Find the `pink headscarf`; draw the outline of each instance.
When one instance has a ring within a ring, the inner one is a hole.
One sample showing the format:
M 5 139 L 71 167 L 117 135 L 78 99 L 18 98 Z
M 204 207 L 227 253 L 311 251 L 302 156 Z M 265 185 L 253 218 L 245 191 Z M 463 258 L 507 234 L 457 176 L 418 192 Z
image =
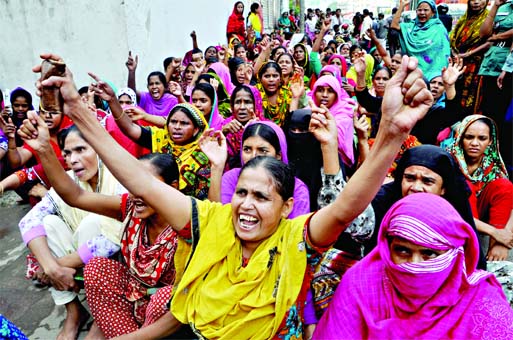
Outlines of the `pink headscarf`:
M 341 62 L 341 70 L 339 69 L 341 72 L 342 76 L 345 76 L 347 72 L 348 68 L 346 61 L 344 56 L 338 54 L 334 54 L 329 58 L 328 63 L 330 65 L 332 65 L 332 61 L 335 59 L 339 59 Z M 337 66 L 338 68 L 338 65 L 334 65 Z
M 213 70 L 222 81 L 230 97 L 235 87 L 231 80 L 230 71 L 228 67 L 224 64 L 220 62 L 217 62 L 210 65 L 209 69 Z
M 511 339 L 513 335 L 513 313 L 498 281 L 491 273 L 475 269 L 479 255 L 478 240 L 473 230 L 450 204 L 440 196 L 426 193 L 417 193 L 405 197 L 392 206 L 383 219 L 378 238 L 378 246 L 360 262 L 346 272 L 331 304 L 316 328 L 314 339 L 358 339 L 367 338 L 400 339 L 481 339 L 485 338 L 502 339 Z M 446 252 L 435 258 L 423 262 L 395 264 L 391 259 L 388 237 L 400 237 L 418 245 Z
M 328 108 L 335 118 L 338 130 L 338 149 L 345 164 L 351 166 L 354 162 L 354 156 L 353 145 L 354 135 L 353 116 L 355 103 L 349 96 L 346 91 L 342 89 L 337 79 L 333 76 L 329 75 L 319 77 L 315 83 L 313 89 L 309 94 L 309 95 L 317 106 L 321 104 L 315 99 L 315 92 L 319 86 L 328 86 L 332 88 L 338 96 L 334 104 Z

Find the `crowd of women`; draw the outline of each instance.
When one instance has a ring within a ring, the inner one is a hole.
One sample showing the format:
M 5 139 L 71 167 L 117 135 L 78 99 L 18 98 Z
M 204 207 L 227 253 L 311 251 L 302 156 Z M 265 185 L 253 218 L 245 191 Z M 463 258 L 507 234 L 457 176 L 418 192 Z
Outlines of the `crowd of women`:
M 331 14 L 318 13 L 318 30 L 291 44 L 292 18 L 280 17 L 280 32 L 264 33 L 260 5 L 255 3 L 246 19 L 242 2 L 235 3 L 227 25 L 227 45 L 198 48 L 195 31 L 191 33 L 193 48 L 182 57 L 166 57 L 162 71 L 155 71 L 146 76 L 146 90 L 136 87 L 138 56 L 129 52 L 126 62 L 128 77 L 126 87 L 118 87 L 90 72 L 94 82 L 77 90 L 70 71 L 37 81 L 36 94 L 53 87 L 63 104 L 59 110 L 34 110 L 31 93 L 21 87 L 10 93 L 10 106 L 2 104 L 0 153 L 3 174 L 0 191 L 13 190 L 34 206 L 19 224 L 22 237 L 31 254 L 27 258 L 27 277 L 39 286 L 48 286 L 56 304 L 66 306 L 66 317 L 58 339 L 74 339 L 90 316 L 76 294 L 83 287 L 93 319 L 87 338 L 297 338 L 337 339 L 354 338 L 513 338 L 513 311 L 497 277 L 486 271 L 487 263 L 506 260 L 513 245 L 513 186 L 507 174 L 511 169 L 511 93 L 513 4 L 498 0 L 488 9 L 486 0 L 469 0 L 467 11 L 449 35 L 439 19 L 433 0 L 419 0 L 415 21 L 400 23 L 407 2 L 402 0 L 390 26 L 400 36 L 401 50 L 391 56 L 371 27 L 362 35 L 356 19 L 353 35 L 340 33 Z M 47 53 L 40 58 L 59 63 L 63 58 Z

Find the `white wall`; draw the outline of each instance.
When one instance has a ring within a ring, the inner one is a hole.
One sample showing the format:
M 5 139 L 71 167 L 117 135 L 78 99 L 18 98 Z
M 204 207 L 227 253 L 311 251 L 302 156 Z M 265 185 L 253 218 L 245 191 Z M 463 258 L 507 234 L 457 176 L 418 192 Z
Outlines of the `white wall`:
M 138 89 L 145 87 L 147 74 L 153 70 L 163 70 L 162 61 L 167 56 L 181 56 L 192 47 L 189 33 L 193 30 L 197 31 L 199 47 L 203 49 L 212 44 L 226 43 L 225 29 L 228 18 L 236 1 L 220 0 L 70 0 L 0 0 L 0 32 L 3 40 L 0 45 L 0 88 L 14 88 L 21 85 L 34 94 L 34 83 L 37 76 L 31 72 L 32 66 L 40 62 L 39 53 L 49 51 L 56 53 L 63 57 L 73 72 L 78 87 L 88 84 L 90 80 L 86 71 L 91 71 L 119 86 L 126 84 L 127 70 L 125 66 L 128 51 L 139 55 L 139 65 L 137 73 Z M 245 15 L 247 15 L 251 1 L 246 0 Z

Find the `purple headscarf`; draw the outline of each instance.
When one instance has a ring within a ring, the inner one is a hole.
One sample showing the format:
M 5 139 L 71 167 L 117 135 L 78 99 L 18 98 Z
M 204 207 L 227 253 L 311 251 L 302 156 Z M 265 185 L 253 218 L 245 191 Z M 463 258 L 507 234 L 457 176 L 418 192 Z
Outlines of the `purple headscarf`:
M 140 96 L 139 105 L 143 110 L 149 114 L 158 116 L 167 117 L 172 108 L 178 104 L 177 98 L 173 95 L 169 93 L 164 93 L 160 99 L 156 100 L 153 98 L 149 92 L 140 92 Z
M 293 218 L 310 212 L 309 193 L 307 186 L 302 181 L 295 177 L 295 185 L 293 197 L 294 201 L 293 209 L 287 218 Z M 221 202 L 224 204 L 230 203 L 236 187 L 240 173 L 241 168 L 235 168 L 224 173 L 222 177 L 221 194 Z M 285 164 L 288 164 L 287 149 L 286 138 L 282 129 L 272 121 L 253 121 L 246 125 L 245 129 L 252 125 L 259 124 L 266 125 L 273 129 L 279 139 L 281 159 Z M 244 162 L 242 156 L 243 151 L 241 147 L 241 162 L 244 166 Z

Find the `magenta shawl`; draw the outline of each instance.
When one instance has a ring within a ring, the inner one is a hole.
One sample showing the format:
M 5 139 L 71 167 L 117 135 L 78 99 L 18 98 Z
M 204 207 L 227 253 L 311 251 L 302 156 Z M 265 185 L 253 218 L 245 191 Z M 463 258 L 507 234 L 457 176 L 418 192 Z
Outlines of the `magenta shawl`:
M 313 339 L 361 339 L 365 338 L 388 339 L 513 339 L 513 313 L 499 283 L 493 274 L 475 269 L 479 255 L 478 241 L 474 232 L 449 203 L 439 196 L 426 193 L 417 193 L 405 197 L 393 205 L 383 219 L 378 238 L 378 246 L 360 262 L 346 272 L 327 311 L 319 322 Z M 447 252 L 437 257 L 423 262 L 396 264 L 391 261 L 388 236 L 397 236 L 422 246 Z
M 338 54 L 334 54 L 329 58 L 328 63 L 329 65 L 333 65 L 332 62 L 335 59 L 339 59 L 341 62 L 341 69 L 338 70 L 340 71 L 342 76 L 345 76 L 347 72 L 348 68 L 347 63 L 344 56 Z M 337 66 L 338 69 L 338 65 L 334 65 Z
M 341 88 L 340 84 L 334 76 L 326 75 L 320 77 L 315 83 L 313 89 L 309 94 L 309 95 L 317 106 L 321 104 L 315 100 L 315 93 L 318 86 L 328 86 L 332 88 L 338 96 L 334 104 L 328 108 L 336 120 L 338 131 L 338 136 L 339 152 L 345 164 L 351 166 L 354 162 L 354 154 L 353 145 L 354 135 L 353 116 L 355 103 L 349 96 L 345 90 Z
M 302 181 L 295 177 L 295 185 L 293 197 L 294 201 L 293 209 L 287 218 L 293 218 L 310 212 L 310 207 L 309 192 L 307 186 Z M 224 204 L 230 203 L 236 187 L 241 168 L 235 168 L 224 173 L 222 177 L 221 192 L 221 202 Z M 286 138 L 282 129 L 272 121 L 255 121 L 247 123 L 245 129 L 249 126 L 256 124 L 262 124 L 271 127 L 277 135 L 280 144 L 281 152 L 281 160 L 286 164 L 288 164 L 287 150 Z M 242 147 L 241 150 L 241 163 L 244 165 L 242 158 Z
M 178 101 L 176 97 L 169 93 L 164 93 L 162 97 L 158 100 L 154 100 L 149 92 L 140 92 L 140 97 L 139 106 L 147 113 L 152 115 L 161 116 L 166 118 L 169 114 L 172 108 L 178 104 Z
M 222 81 L 230 97 L 235 87 L 231 80 L 230 72 L 228 67 L 224 64 L 221 62 L 217 62 L 210 65 L 209 69 L 213 70 Z

